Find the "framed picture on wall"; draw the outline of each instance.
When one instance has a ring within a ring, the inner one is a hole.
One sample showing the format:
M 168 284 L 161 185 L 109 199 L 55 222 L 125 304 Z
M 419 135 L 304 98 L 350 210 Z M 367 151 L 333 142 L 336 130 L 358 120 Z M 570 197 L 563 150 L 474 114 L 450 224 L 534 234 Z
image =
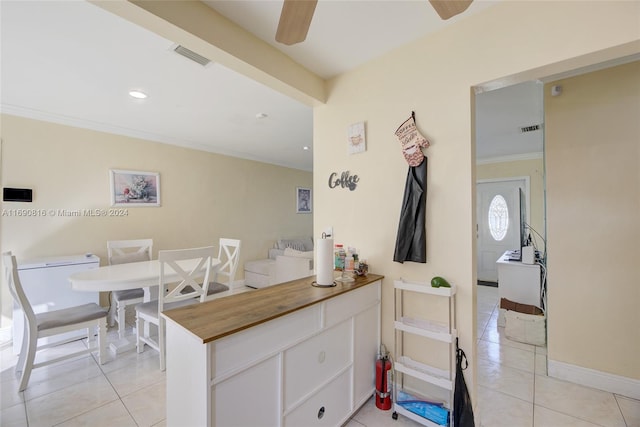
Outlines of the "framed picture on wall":
M 366 144 L 365 125 L 364 121 L 350 125 L 348 128 L 348 138 L 347 145 L 349 154 L 353 154 L 360 153 L 366 151 Z
M 138 206 L 148 206 L 155 207 L 160 206 L 160 184 L 159 173 L 110 169 L 111 206 L 125 206 L 129 207 Z
M 308 188 L 298 187 L 296 189 L 296 213 L 312 213 L 312 190 Z

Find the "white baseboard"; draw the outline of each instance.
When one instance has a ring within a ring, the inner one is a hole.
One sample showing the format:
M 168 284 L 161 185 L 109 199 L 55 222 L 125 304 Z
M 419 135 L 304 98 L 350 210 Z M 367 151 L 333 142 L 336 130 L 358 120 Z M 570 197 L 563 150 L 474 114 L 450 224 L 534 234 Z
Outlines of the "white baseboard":
M 572 382 L 578 384 L 618 394 L 635 399 L 640 400 L 640 380 L 630 378 L 573 365 L 548 359 L 548 376 Z

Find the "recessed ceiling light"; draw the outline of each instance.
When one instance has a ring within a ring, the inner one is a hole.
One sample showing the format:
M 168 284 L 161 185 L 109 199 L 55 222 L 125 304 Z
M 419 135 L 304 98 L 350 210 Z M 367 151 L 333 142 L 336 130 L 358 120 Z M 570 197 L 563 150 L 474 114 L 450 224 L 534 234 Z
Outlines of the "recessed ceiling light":
M 130 96 L 135 98 L 138 99 L 143 99 L 147 98 L 147 94 L 144 93 L 140 91 L 134 90 L 133 90 L 129 92 L 129 94 Z
M 256 118 L 259 119 L 263 119 L 269 116 L 265 113 L 261 113 L 263 112 L 256 114 Z

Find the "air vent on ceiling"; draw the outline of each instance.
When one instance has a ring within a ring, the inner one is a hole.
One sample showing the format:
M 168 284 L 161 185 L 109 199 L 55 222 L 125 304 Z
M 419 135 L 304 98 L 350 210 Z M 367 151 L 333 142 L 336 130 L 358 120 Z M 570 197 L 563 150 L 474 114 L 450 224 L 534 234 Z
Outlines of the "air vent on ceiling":
M 207 65 L 212 61 L 196 53 L 189 49 L 183 46 L 179 45 L 174 48 L 174 53 L 175 52 L 203 66 Z
M 534 125 L 524 127 L 520 127 L 519 129 L 521 133 L 525 133 L 539 130 L 540 129 L 540 125 L 538 124 Z

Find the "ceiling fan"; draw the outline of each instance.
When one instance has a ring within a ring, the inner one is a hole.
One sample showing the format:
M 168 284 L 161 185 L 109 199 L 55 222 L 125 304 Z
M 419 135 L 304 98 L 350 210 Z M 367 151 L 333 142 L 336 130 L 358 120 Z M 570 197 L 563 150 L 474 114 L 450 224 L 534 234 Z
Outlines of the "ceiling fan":
M 316 6 L 318 0 L 284 0 L 276 35 L 276 41 L 288 45 L 292 45 L 304 41 L 307 35 Z M 437 12 L 441 19 L 446 20 L 465 11 L 469 7 L 473 0 L 429 0 L 433 8 Z

